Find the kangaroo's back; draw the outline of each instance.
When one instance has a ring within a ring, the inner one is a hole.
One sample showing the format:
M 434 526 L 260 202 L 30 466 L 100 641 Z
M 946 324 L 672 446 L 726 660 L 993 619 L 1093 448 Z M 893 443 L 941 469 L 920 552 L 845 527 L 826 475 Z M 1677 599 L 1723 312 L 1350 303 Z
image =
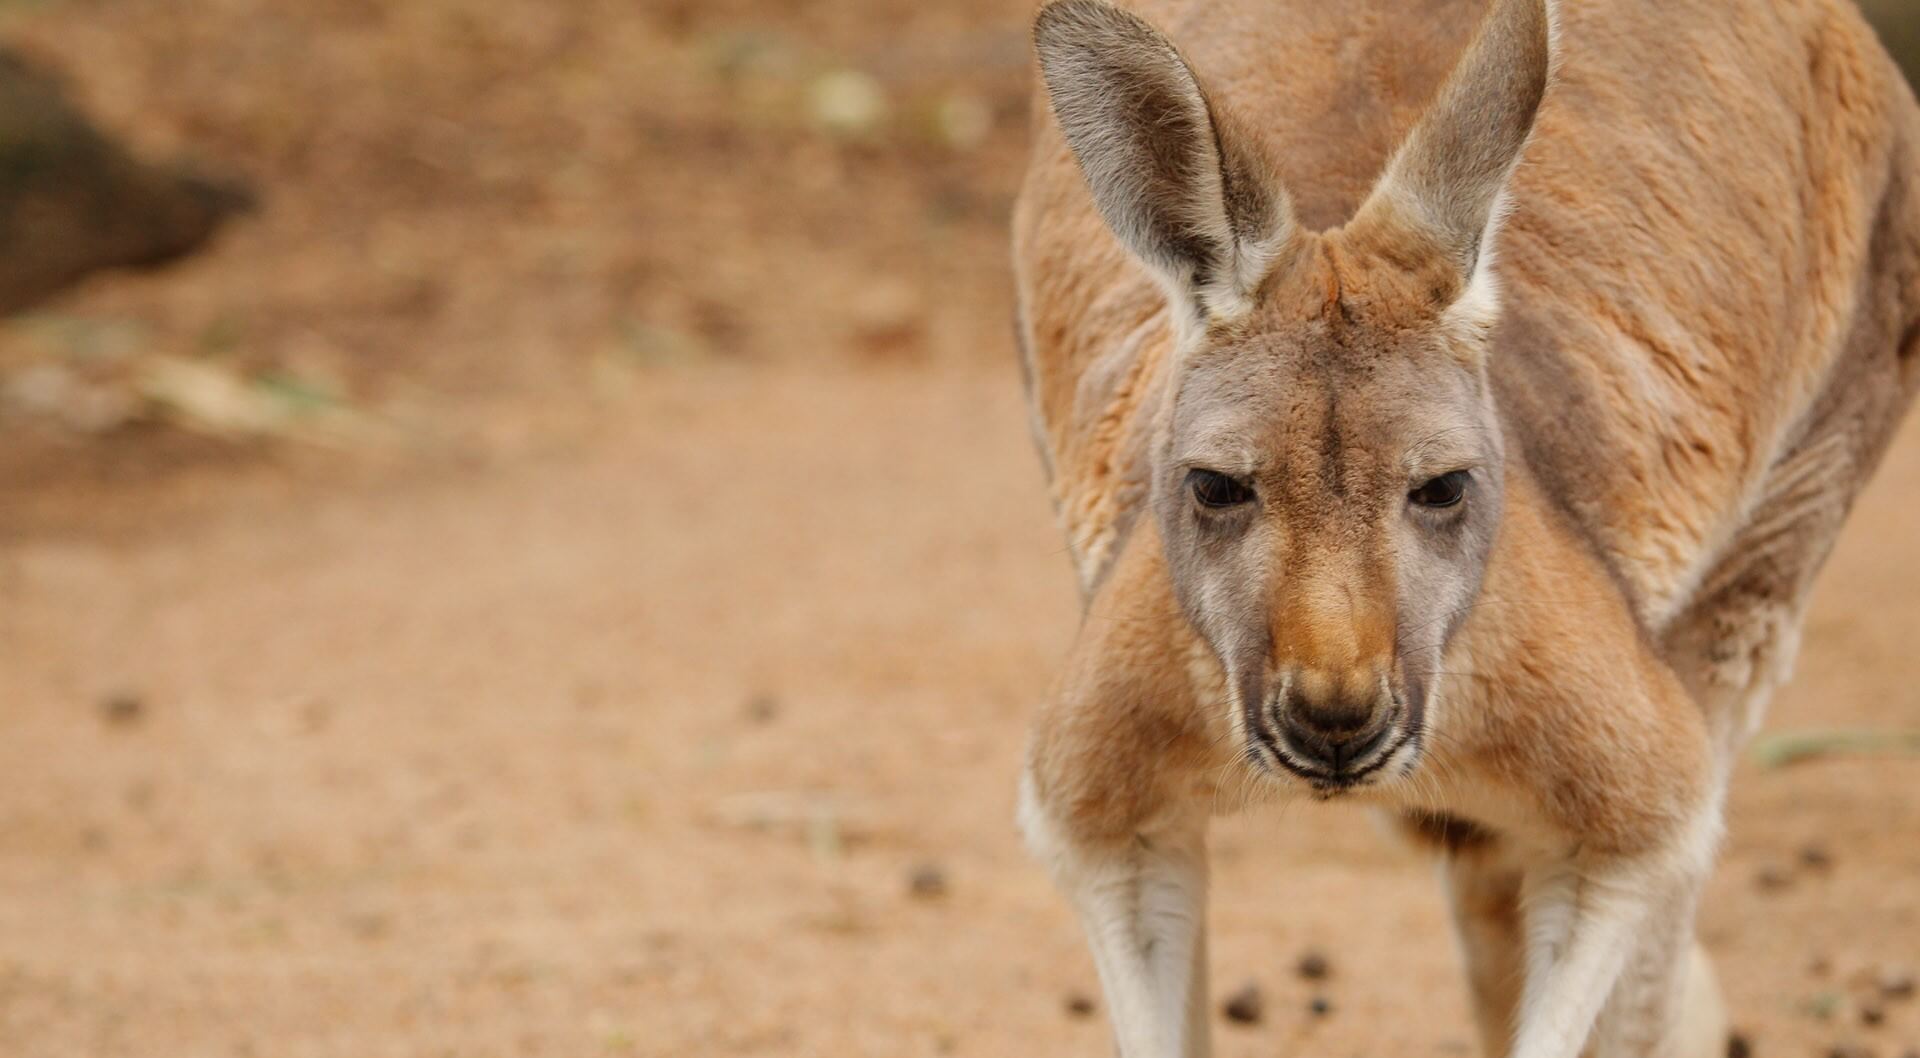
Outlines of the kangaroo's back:
M 1742 545 L 1754 512 L 1770 503 L 1845 505 L 1879 455 L 1920 379 L 1907 329 L 1920 315 L 1920 206 L 1911 199 L 1918 117 L 1910 90 L 1846 0 L 1576 0 L 1560 5 L 1556 73 L 1518 174 L 1499 248 L 1504 310 L 1494 346 L 1496 388 L 1516 459 L 1611 566 L 1649 626 L 1667 622 Z M 1084 583 L 1096 581 L 1143 503 L 1146 453 L 1173 339 L 1164 296 L 1105 230 L 1043 98 L 1037 102 L 1035 155 L 1016 215 L 1016 264 L 1035 423 Z M 1177 41 L 1217 99 L 1259 135 L 1307 227 L 1343 224 L 1463 50 L 1485 10 L 1484 0 L 1287 0 L 1240 4 L 1144 3 L 1135 6 Z

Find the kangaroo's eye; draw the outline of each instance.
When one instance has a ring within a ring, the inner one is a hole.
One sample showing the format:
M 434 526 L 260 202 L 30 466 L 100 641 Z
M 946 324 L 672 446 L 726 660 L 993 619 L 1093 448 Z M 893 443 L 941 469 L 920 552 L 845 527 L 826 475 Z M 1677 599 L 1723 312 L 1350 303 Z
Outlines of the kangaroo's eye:
M 1252 489 L 1227 475 L 1214 471 L 1202 469 L 1194 469 L 1187 474 L 1186 483 L 1199 505 L 1210 508 L 1224 508 L 1238 506 L 1249 502 L 1255 497 Z
M 1429 508 L 1440 509 L 1452 507 L 1459 503 L 1463 497 L 1465 488 L 1470 476 L 1467 471 L 1461 470 L 1447 473 L 1431 479 L 1409 491 L 1409 500 L 1416 505 Z

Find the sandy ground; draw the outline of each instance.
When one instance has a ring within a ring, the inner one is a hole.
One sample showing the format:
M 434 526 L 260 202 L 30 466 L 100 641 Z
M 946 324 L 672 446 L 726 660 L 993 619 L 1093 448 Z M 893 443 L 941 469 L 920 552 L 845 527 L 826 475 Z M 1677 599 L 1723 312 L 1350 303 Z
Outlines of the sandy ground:
M 1 552 L 0 1051 L 8 1055 L 1100 1055 L 1104 1027 L 1064 1008 L 1095 984 L 1069 915 L 1019 848 L 1009 817 L 1025 715 L 1070 639 L 1077 605 L 1027 441 L 1012 373 L 712 371 L 654 375 L 625 404 L 465 465 L 262 486 L 237 471 L 151 517 L 135 491 L 94 498 L 64 529 L 19 529 Z M 1920 1002 L 1890 1003 L 1881 1027 L 1860 1024 L 1858 974 L 1920 956 L 1920 761 L 1847 757 L 1738 776 L 1727 853 L 1702 917 L 1740 1024 L 1761 1056 L 1814 1055 L 1851 1040 L 1890 1058 L 1920 1042 Z M 1344 810 L 1301 807 L 1220 827 L 1213 968 L 1223 989 L 1256 979 L 1268 998 L 1264 1023 L 1220 1028 L 1221 1054 L 1472 1054 L 1464 1001 L 1430 870 Z M 1818 597 L 1799 679 L 1774 710 L 1773 728 L 1920 724 L 1920 576 L 1910 552 L 1920 535 L 1920 437 L 1910 432 L 1861 508 Z M 1312 986 L 1291 969 L 1309 947 L 1331 956 L 1332 980 Z M 916 898 L 908 880 L 925 863 L 945 873 L 945 895 Z M 1831 854 L 1825 871 L 1798 864 L 1809 842 Z M 1312 994 L 1331 999 L 1330 1016 L 1308 1015 Z

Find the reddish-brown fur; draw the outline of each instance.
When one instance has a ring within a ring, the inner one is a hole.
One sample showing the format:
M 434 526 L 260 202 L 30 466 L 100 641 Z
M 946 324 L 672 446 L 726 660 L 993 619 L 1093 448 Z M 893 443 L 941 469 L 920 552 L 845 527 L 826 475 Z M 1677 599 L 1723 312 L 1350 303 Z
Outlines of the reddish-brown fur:
M 1512 212 L 1497 240 L 1502 312 L 1488 341 L 1447 339 L 1444 318 L 1467 284 L 1449 247 L 1415 237 L 1393 214 L 1354 212 L 1463 49 L 1486 6 L 1478 0 L 1199 3 L 1157 0 L 1133 5 L 1179 43 L 1236 146 L 1262 156 L 1283 181 L 1302 226 L 1286 238 L 1246 314 L 1210 323 L 1202 346 L 1314 327 L 1351 334 L 1347 356 L 1447 355 L 1490 378 L 1507 449 L 1504 511 L 1476 601 L 1446 649 L 1445 714 L 1412 786 L 1377 802 L 1443 813 L 1449 834 L 1473 836 L 1460 880 L 1464 938 L 1516 934 L 1519 859 L 1545 848 L 1583 864 L 1649 863 L 1702 839 L 1733 752 L 1791 658 L 1805 596 L 1845 513 L 1920 386 L 1919 110 L 1900 76 L 1846 0 L 1574 0 L 1560 6 L 1555 75 L 1510 188 Z M 1031 170 L 1015 216 L 1015 252 L 1031 398 L 1058 505 L 1087 594 L 1087 617 L 1065 677 L 1037 719 L 1029 771 L 1034 804 L 1079 858 L 1126 849 L 1240 794 L 1246 763 L 1231 728 L 1221 667 L 1182 609 L 1147 500 L 1179 358 L 1168 297 L 1108 232 L 1042 95 Z M 1393 577 L 1368 565 L 1384 550 L 1349 524 L 1318 525 L 1306 499 L 1290 507 L 1291 564 L 1266 603 L 1274 669 L 1300 666 L 1313 694 L 1354 690 L 1394 665 Z M 1511 1017 L 1516 995 L 1481 991 L 1483 1026 Z M 1659 1032 L 1619 1029 L 1650 1047 Z

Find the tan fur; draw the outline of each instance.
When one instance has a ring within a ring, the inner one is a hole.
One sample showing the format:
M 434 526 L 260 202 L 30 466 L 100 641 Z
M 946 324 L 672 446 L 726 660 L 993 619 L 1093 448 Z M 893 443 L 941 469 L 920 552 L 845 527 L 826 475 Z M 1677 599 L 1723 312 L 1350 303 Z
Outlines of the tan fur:
M 1523 997 L 1491 984 L 1511 967 L 1585 957 L 1547 922 L 1520 928 L 1520 863 L 1536 889 L 1564 862 L 1582 886 L 1649 864 L 1677 864 L 1669 913 L 1677 947 L 1638 946 L 1604 1022 L 1610 1055 L 1711 1051 L 1718 1017 L 1710 970 L 1689 944 L 1691 888 L 1707 864 L 1729 761 L 1791 663 L 1805 597 L 1849 507 L 1920 386 L 1920 108 L 1856 11 L 1844 0 L 1570 0 L 1556 8 L 1554 71 L 1520 166 L 1464 161 L 1419 139 L 1402 146 L 1488 9 L 1480 0 L 1209 3 L 1145 0 L 1131 6 L 1174 38 L 1226 129 L 1227 167 L 1274 174 L 1287 191 L 1273 200 L 1297 219 L 1261 249 L 1265 280 L 1197 337 L 1182 331 L 1180 308 L 1108 231 L 1042 94 L 1037 100 L 1033 162 L 1014 217 L 1015 261 L 1032 402 L 1059 509 L 1088 603 L 1069 671 L 1036 723 L 1029 775 L 1034 806 L 1078 859 L 1158 842 L 1184 848 L 1194 805 L 1238 804 L 1251 781 L 1221 664 L 1183 613 L 1147 498 L 1184 358 L 1260 335 L 1339 331 L 1378 358 L 1427 347 L 1490 380 L 1507 457 L 1503 515 L 1474 603 L 1447 647 L 1426 758 L 1403 785 L 1358 795 L 1391 810 L 1465 819 L 1491 849 L 1456 850 L 1452 889 L 1491 1054 Z M 1275 670 L 1297 667 L 1308 694 L 1354 694 L 1395 660 L 1391 575 L 1361 568 L 1388 548 L 1345 523 L 1310 529 L 1311 502 L 1294 504 L 1286 570 L 1266 602 Z M 1540 9 L 1531 0 L 1503 0 L 1480 77 L 1497 78 Z M 1476 225 L 1504 189 L 1508 211 L 1489 267 Z M 1543 1028 L 1519 1038 L 1544 1056 L 1555 1038 Z M 1460 75 L 1435 108 L 1466 104 Z M 1429 195 L 1430 186 L 1474 189 L 1465 199 Z M 1295 444 L 1279 423 L 1270 445 Z

